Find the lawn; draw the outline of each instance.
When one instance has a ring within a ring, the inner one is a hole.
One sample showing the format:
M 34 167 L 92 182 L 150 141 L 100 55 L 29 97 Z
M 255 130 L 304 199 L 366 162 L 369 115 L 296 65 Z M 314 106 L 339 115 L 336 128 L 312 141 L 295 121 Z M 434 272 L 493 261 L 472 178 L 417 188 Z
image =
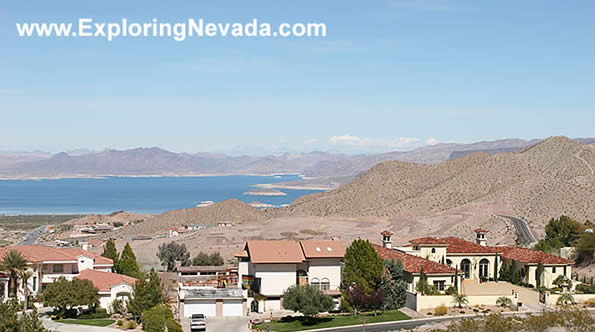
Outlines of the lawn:
M 83 325 L 98 326 L 103 327 L 108 326 L 114 323 L 116 321 L 109 319 L 63 319 L 56 322 L 62 323 L 69 324 Z
M 302 317 L 295 317 L 291 319 L 285 319 L 282 321 L 273 321 L 269 323 L 265 323 L 253 326 L 257 329 L 264 330 L 267 324 L 269 325 L 271 331 L 283 332 L 307 330 L 313 329 L 337 327 L 362 324 L 364 319 L 366 324 L 384 322 L 404 320 L 410 319 L 410 317 L 397 310 L 392 311 L 380 312 L 375 317 L 373 312 L 355 316 L 351 315 L 347 316 L 333 316 L 318 318 L 309 321 Z

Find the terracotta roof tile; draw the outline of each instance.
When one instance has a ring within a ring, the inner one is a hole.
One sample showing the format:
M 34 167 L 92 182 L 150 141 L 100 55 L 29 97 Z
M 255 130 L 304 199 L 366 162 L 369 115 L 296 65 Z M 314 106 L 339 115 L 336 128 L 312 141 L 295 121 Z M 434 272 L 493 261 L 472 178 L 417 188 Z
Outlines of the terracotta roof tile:
M 456 270 L 453 268 L 446 265 L 442 264 L 416 256 L 404 253 L 391 249 L 383 247 L 379 245 L 373 244 L 373 247 L 383 260 L 389 259 L 393 259 L 396 261 L 400 259 L 403 265 L 403 270 L 410 273 L 420 273 L 422 265 L 426 274 L 454 274 Z
M 474 230 L 474 232 L 485 233 L 486 233 L 490 231 L 480 228 L 478 228 Z
M 492 247 L 502 253 L 501 257 L 514 260 L 521 262 L 538 264 L 536 263 L 549 264 L 574 264 L 574 261 L 566 259 L 556 256 L 540 251 L 531 249 L 515 247 Z
M 132 286 L 136 283 L 137 279 L 135 278 L 120 274 L 115 273 L 98 271 L 88 269 L 81 272 L 76 278 L 91 281 L 96 288 L 101 292 L 109 292 L 113 286 L 123 283 L 128 284 Z
M 381 231 L 381 235 L 388 236 L 390 236 L 394 234 L 394 233 L 387 230 L 386 230 L 382 232 Z
M 410 243 L 422 245 L 425 244 L 438 244 L 447 245 L 447 253 L 479 253 L 494 254 L 500 252 L 490 247 L 482 246 L 475 243 L 458 238 L 454 237 L 437 238 L 429 237 L 425 237 L 412 240 L 410 240 Z
M 345 253 L 345 249 L 340 241 L 326 240 L 301 240 L 300 244 L 303 250 L 304 256 L 307 258 L 340 258 L 344 257 Z
M 246 246 L 250 258 L 253 263 L 299 263 L 304 262 L 305 258 L 299 243 L 295 241 L 283 240 L 253 240 L 251 241 L 247 241 Z
M 13 246 L 2 248 L 0 250 L 0 257 L 3 257 L 9 250 L 18 250 L 29 262 L 56 261 L 76 261 L 78 256 L 85 256 L 94 259 L 95 264 L 109 265 L 113 265 L 113 261 L 109 259 L 92 252 L 86 251 L 80 248 L 59 248 L 42 245 L 24 245 L 20 246 Z

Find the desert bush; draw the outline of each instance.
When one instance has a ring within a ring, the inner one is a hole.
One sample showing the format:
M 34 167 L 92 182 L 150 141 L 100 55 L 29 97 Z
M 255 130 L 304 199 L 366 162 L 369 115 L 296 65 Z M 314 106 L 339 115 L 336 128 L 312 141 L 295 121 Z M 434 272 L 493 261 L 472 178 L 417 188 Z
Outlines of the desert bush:
M 435 308 L 434 309 L 434 315 L 437 316 L 442 316 L 447 314 L 448 313 L 448 309 L 445 305 L 441 305 Z
M 448 295 L 454 295 L 458 293 L 458 292 L 457 288 L 453 286 L 449 286 L 445 291 L 445 294 Z
M 591 298 L 587 300 L 583 303 L 587 306 L 590 307 L 595 307 L 595 298 Z
M 123 321 L 121 320 L 117 320 L 116 324 L 119 326 L 123 326 Z
M 137 327 L 137 323 L 135 321 L 131 320 L 132 321 L 129 321 L 127 325 L 127 329 L 135 329 Z

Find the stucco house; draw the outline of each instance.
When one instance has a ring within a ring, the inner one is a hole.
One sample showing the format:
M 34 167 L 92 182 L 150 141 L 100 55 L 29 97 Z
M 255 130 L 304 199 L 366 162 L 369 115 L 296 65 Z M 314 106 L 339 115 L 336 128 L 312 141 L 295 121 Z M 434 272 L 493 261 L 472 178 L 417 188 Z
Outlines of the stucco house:
M 28 268 L 34 273 L 25 285 L 20 281 L 17 295 L 20 301 L 24 300 L 24 287 L 28 287 L 28 291 L 31 296 L 36 296 L 49 284 L 61 277 L 71 280 L 77 278 L 90 280 L 99 289 L 100 305 L 109 310 L 113 299 L 131 294 L 135 279 L 112 272 L 113 268 L 113 261 L 97 254 L 78 248 L 63 248 L 40 245 L 24 245 L 22 246 L 12 246 L 0 249 L 0 259 L 11 250 L 16 250 L 29 261 Z M 0 272 L 0 296 L 8 297 L 8 278 Z
M 446 237 L 442 238 L 426 237 L 410 240 L 408 245 L 391 248 L 390 232 L 383 232 L 383 238 L 384 246 L 396 251 L 418 257 L 460 270 L 461 278 L 482 281 L 486 281 L 498 279 L 500 270 L 503 265 L 508 270 L 514 261 L 521 273 L 521 281 L 536 286 L 537 269 L 538 263 L 544 265 L 544 271 L 541 277 L 541 285 L 550 288 L 554 286 L 553 282 L 559 275 L 563 275 L 570 279 L 572 266 L 574 261 L 566 259 L 536 250 L 511 246 L 487 246 L 487 230 L 479 228 L 474 230 L 475 234 L 475 242 L 468 241 L 457 237 Z
M 333 296 L 337 305 L 341 295 L 339 288 L 341 284 L 343 261 L 345 250 L 340 241 L 328 240 L 304 240 L 300 241 L 282 240 L 255 240 L 246 242 L 243 250 L 234 255 L 238 260 L 239 287 L 249 288 L 248 300 L 251 311 L 261 312 L 266 311 L 279 310 L 283 308 L 283 292 L 292 285 L 304 285 L 309 284 L 318 288 L 328 295 Z M 258 301 L 253 301 L 257 293 L 262 300 Z
M 109 272 L 99 271 L 88 269 L 80 272 L 76 279 L 90 280 L 98 290 L 99 302 L 100 307 L 107 309 L 109 311 L 111 310 L 113 301 L 117 299 L 124 301 L 133 295 L 133 287 L 137 280 L 136 278 L 130 277 L 125 275 Z

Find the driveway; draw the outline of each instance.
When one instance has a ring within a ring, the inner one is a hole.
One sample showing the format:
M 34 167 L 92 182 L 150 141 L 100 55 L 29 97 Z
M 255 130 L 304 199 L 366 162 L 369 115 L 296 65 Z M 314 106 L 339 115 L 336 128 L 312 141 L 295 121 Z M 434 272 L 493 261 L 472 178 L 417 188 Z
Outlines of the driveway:
M 501 281 L 497 282 L 489 282 L 479 283 L 474 280 L 464 280 L 462 283 L 462 293 L 466 295 L 511 295 L 513 291 L 519 294 L 519 301 L 530 305 L 535 304 L 539 305 L 539 293 L 534 290 L 512 284 L 508 282 Z
M 66 324 L 58 323 L 43 315 L 41 318 L 43 324 L 45 328 L 51 331 L 70 332 L 82 332 L 80 331 L 89 332 L 122 332 L 122 330 L 106 327 L 100 327 L 81 325 L 70 324 Z
M 208 317 L 206 320 L 207 332 L 248 332 L 250 331 L 248 327 L 249 317 Z M 181 322 L 184 332 L 190 332 L 190 318 L 182 318 Z

